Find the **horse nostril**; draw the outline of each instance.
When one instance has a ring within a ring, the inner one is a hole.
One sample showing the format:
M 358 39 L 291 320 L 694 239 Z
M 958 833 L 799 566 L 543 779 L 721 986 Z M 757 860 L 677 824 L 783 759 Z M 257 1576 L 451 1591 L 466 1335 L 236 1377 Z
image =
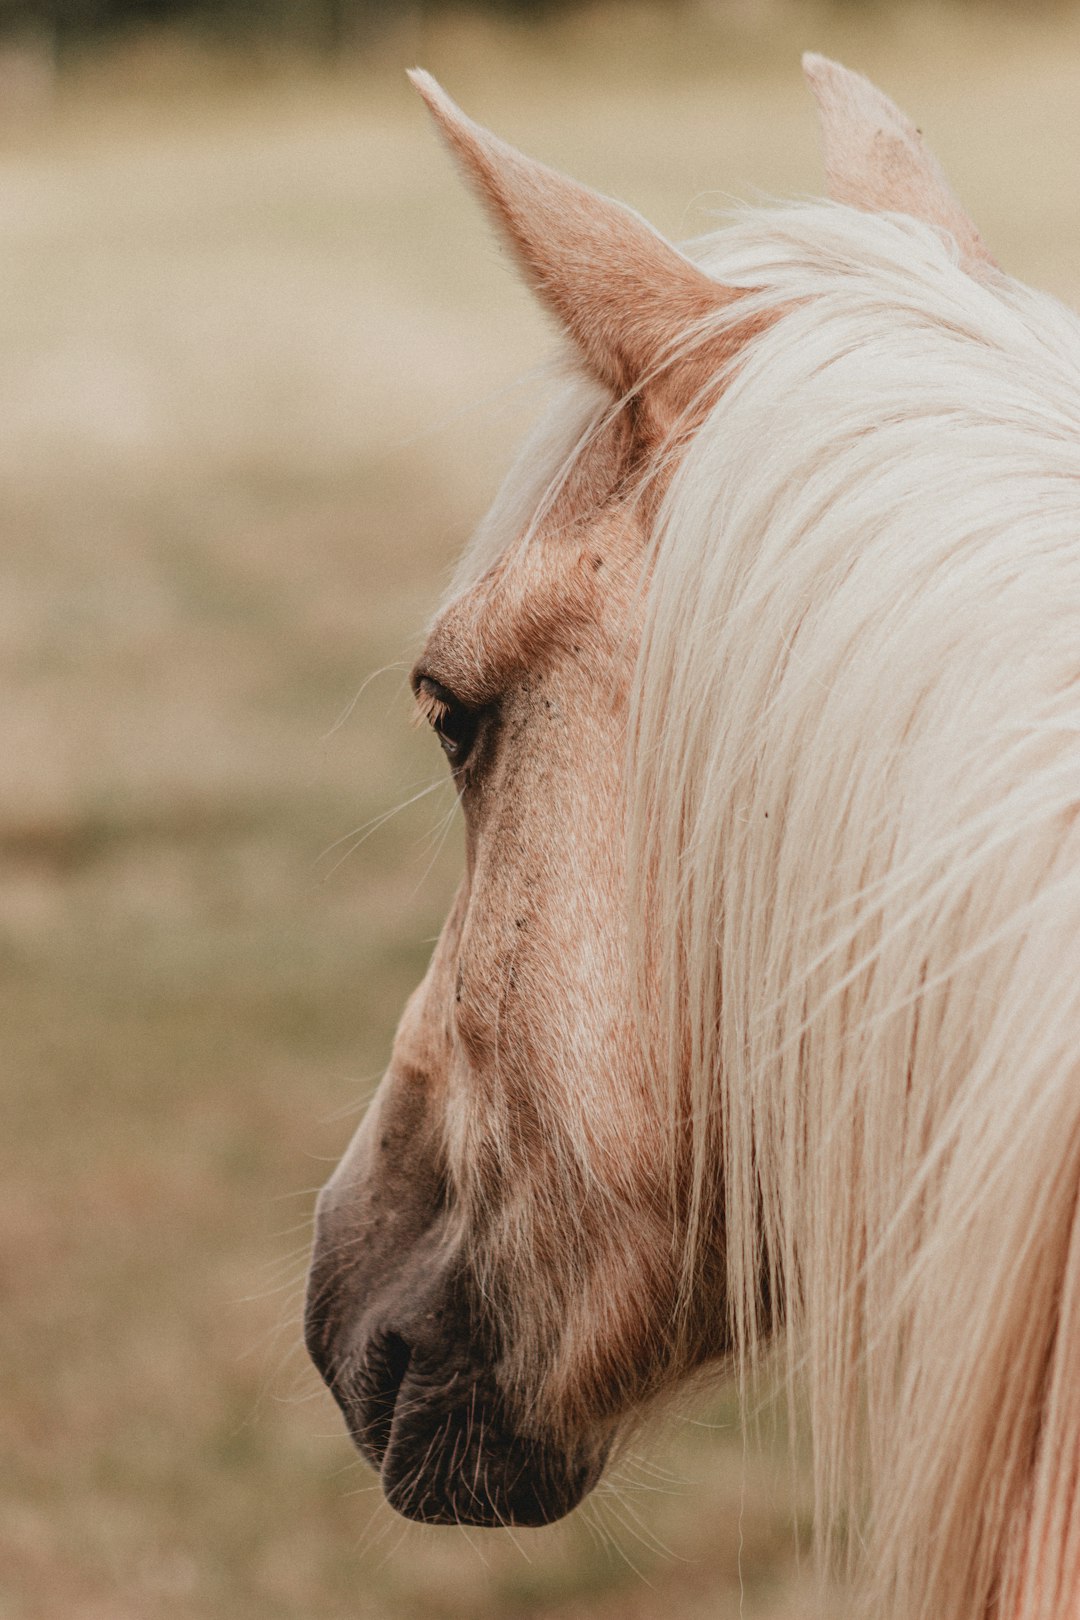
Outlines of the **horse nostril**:
M 412 1347 L 396 1333 L 386 1331 L 370 1343 L 365 1354 L 361 1381 L 363 1388 L 361 1431 L 362 1444 L 380 1467 L 388 1446 L 398 1396 L 412 1356 Z

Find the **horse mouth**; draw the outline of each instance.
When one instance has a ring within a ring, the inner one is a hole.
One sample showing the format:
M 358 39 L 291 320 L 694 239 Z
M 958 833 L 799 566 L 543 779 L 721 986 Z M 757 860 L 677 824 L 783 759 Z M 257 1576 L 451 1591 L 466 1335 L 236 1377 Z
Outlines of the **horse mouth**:
M 548 1524 L 570 1512 L 596 1484 L 606 1459 L 607 1445 L 589 1446 L 583 1455 L 518 1430 L 509 1417 L 506 1404 L 489 1369 L 452 1362 L 449 1366 L 432 1364 L 400 1335 L 385 1332 L 369 1342 L 355 1371 L 331 1385 L 357 1449 L 378 1472 L 387 1503 L 407 1519 L 427 1524 L 493 1528 L 503 1526 L 535 1527 Z

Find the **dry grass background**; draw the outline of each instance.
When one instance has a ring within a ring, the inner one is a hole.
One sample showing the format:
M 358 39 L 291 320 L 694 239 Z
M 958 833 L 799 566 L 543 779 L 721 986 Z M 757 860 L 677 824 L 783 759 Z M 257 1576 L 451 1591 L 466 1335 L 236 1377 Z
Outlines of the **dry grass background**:
M 719 1390 L 640 1440 L 613 1494 L 561 1526 L 516 1537 L 410 1530 L 389 1515 L 297 1348 L 298 1285 L 313 1191 L 342 1147 L 385 1054 L 398 1007 L 421 970 L 454 877 L 457 832 L 445 787 L 367 833 L 358 829 L 441 776 L 431 742 L 410 730 L 402 675 L 452 560 L 529 415 L 547 335 L 452 175 L 398 69 L 419 55 L 476 114 L 531 151 L 630 201 L 674 235 L 695 234 L 730 197 L 817 189 L 816 133 L 796 65 L 803 45 L 836 51 L 884 82 L 927 131 L 1006 267 L 1065 296 L 1080 294 L 1080 28 L 1069 11 L 1027 21 L 938 8 L 879 15 L 875 26 L 780 3 L 721 28 L 704 8 L 681 18 L 614 7 L 541 34 L 462 22 L 384 46 L 378 62 L 328 75 L 275 63 L 256 72 L 155 51 L 83 68 L 36 117 L 8 121 L 0 149 L 0 504 L 4 552 L 0 601 L 0 1002 L 5 1049 L 0 1258 L 5 1315 L 0 1387 L 7 1462 L 0 1480 L 0 1614 L 7 1620 L 494 1620 L 498 1617 L 803 1620 L 814 1607 L 790 1552 L 788 1474 L 768 1448 L 745 1456 L 730 1396 Z

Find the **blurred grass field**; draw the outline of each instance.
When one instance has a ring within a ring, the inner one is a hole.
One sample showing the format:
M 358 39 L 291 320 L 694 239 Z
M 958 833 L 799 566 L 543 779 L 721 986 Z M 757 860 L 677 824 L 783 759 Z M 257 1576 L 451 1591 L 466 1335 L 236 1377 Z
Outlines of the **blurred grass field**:
M 5 1326 L 0 1373 L 6 1464 L 0 1484 L 0 1615 L 5 1620 L 480 1620 L 542 1616 L 552 1620 L 805 1620 L 816 1611 L 791 1549 L 791 1480 L 777 1448 L 747 1452 L 723 1389 L 640 1437 L 612 1492 L 563 1525 L 514 1537 L 407 1528 L 386 1510 L 297 1345 L 300 1285 L 313 1192 L 341 1150 L 384 1060 L 400 1004 L 421 972 L 455 876 L 458 832 L 436 749 L 410 727 L 404 673 L 454 558 L 534 407 L 548 334 L 459 186 L 399 71 L 419 56 L 474 113 L 532 152 L 629 201 L 677 237 L 698 233 L 731 198 L 819 189 L 815 128 L 796 62 L 803 46 L 833 51 L 876 77 L 922 125 L 1005 267 L 1068 298 L 1080 297 L 1080 24 L 1069 9 L 1031 19 L 936 7 L 857 19 L 779 3 L 723 31 L 704 7 L 681 18 L 616 7 L 540 32 L 459 21 L 382 46 L 378 62 L 326 72 L 278 63 L 248 72 L 145 51 L 86 67 L 0 134 L 0 505 L 4 551 L 0 604 L 0 1001 L 6 1053 L 0 1247 Z M 380 824 L 379 817 L 435 782 L 434 791 Z

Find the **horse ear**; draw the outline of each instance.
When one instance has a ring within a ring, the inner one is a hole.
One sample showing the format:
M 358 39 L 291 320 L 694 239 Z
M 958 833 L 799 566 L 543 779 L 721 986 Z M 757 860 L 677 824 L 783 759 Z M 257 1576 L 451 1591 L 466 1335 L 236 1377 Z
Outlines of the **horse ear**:
M 672 353 L 682 338 L 745 293 L 711 280 L 633 211 L 528 158 L 467 118 L 430 75 L 417 69 L 409 74 L 470 183 L 476 190 L 539 299 L 568 330 L 592 375 L 619 397 L 637 391 L 651 414 L 665 424 L 686 406 L 707 379 L 687 374 L 688 364 L 671 363 Z M 733 352 L 748 333 L 736 330 L 726 340 Z M 711 371 L 725 357 L 709 344 Z
M 898 211 L 946 229 L 956 240 L 964 267 L 975 276 L 997 267 L 970 217 L 954 195 L 937 161 L 910 120 L 867 79 L 824 57 L 808 53 L 802 58 L 803 71 L 819 106 L 828 191 L 832 199 L 869 211 Z

